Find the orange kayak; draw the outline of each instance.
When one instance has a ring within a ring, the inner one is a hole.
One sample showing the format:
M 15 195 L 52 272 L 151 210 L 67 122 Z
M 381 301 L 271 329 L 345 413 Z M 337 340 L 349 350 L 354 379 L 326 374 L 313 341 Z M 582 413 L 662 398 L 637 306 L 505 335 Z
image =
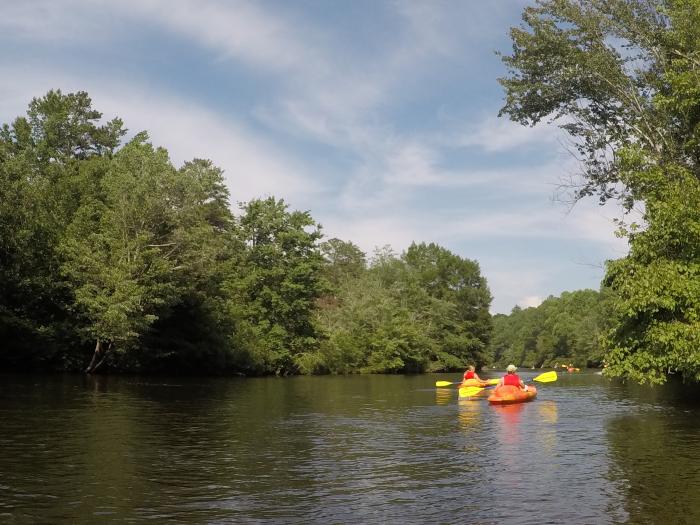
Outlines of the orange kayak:
M 489 403 L 494 404 L 512 404 L 525 402 L 534 400 L 537 394 L 536 387 L 529 385 L 526 392 L 515 386 L 505 385 L 496 388 L 488 398 Z

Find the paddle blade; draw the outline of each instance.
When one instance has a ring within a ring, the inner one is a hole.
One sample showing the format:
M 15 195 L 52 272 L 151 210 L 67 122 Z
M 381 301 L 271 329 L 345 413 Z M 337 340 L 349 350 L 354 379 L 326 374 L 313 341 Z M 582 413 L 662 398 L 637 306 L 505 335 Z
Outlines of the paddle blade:
M 459 397 L 472 397 L 480 393 L 483 389 L 484 388 L 473 386 L 475 387 L 463 387 L 459 389 Z
M 435 386 L 438 387 L 444 387 L 449 386 L 454 384 L 453 382 L 447 381 L 436 381 Z
M 497 385 L 499 383 L 500 379 L 496 378 L 492 378 L 494 379 L 489 379 L 488 382 L 489 385 Z
M 544 382 L 552 382 L 557 381 L 558 377 L 556 373 L 556 371 L 550 371 L 539 375 L 533 379 L 533 381 Z

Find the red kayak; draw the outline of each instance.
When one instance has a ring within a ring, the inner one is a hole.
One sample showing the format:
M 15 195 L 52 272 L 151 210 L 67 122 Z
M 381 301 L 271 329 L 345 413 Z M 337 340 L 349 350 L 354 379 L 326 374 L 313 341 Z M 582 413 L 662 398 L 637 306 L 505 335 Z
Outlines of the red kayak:
M 499 404 L 503 405 L 527 402 L 535 399 L 537 392 L 536 387 L 529 385 L 527 391 L 523 391 L 518 387 L 510 385 L 504 385 L 496 388 L 488 398 L 489 403 L 494 404 Z

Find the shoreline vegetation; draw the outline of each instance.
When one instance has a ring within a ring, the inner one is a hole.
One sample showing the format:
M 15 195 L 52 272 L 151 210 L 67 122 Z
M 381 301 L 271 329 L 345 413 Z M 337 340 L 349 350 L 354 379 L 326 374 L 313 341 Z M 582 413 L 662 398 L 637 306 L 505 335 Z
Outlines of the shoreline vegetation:
M 508 73 L 499 80 L 506 94 L 500 114 L 529 127 L 543 120 L 557 123 L 568 135 L 581 168 L 580 179 L 566 187 L 571 202 L 589 198 L 620 204 L 617 235 L 629 241 L 629 255 L 607 262 L 600 291 L 582 290 L 551 297 L 537 308 L 515 309 L 508 315 L 489 315 L 491 293 L 478 263 L 432 243 L 415 242 L 399 255 L 386 245 L 368 256 L 349 240 L 327 239 L 309 211 L 292 211 L 282 198 L 269 197 L 242 203 L 233 214 L 222 171 L 209 160 L 193 159 L 176 169 L 164 148 L 153 147 L 144 131 L 125 141 L 127 130 L 118 117 L 104 124 L 86 92 L 51 91 L 30 103 L 27 114 L 0 129 L 0 361 L 5 368 L 194 372 L 252 375 L 406 373 L 462 370 L 467 364 L 539 367 L 567 363 L 579 368 L 605 365 L 605 375 L 646 383 L 664 383 L 671 375 L 693 383 L 700 381 L 700 35 L 700 10 L 697 0 L 614 0 L 608 1 L 542 0 L 524 10 L 522 25 L 511 29 L 512 54 L 501 56 Z
M 384 246 L 369 257 L 351 242 L 326 238 L 309 212 L 291 211 L 284 201 L 271 197 L 241 204 L 239 214 L 232 213 L 222 171 L 207 160 L 195 159 L 175 169 L 164 148 L 153 148 L 145 132 L 122 144 L 126 130 L 118 118 L 103 125 L 87 94 L 52 91 L 30 103 L 28 113 L 3 128 L 0 140 L 1 192 L 8 197 L 0 206 L 3 263 L 0 273 L 0 334 L 4 342 L 1 359 L 5 368 L 131 372 L 205 373 L 238 375 L 293 374 L 412 373 L 462 370 L 466 362 L 480 366 L 509 361 L 541 367 L 569 359 L 582 366 L 600 364 L 593 321 L 587 317 L 597 304 L 598 292 L 584 291 L 546 300 L 539 308 L 515 309 L 510 316 L 490 316 L 491 294 L 477 262 L 459 256 L 436 244 L 414 243 L 401 255 Z M 550 317 L 556 315 L 569 317 L 567 326 Z
M 67 370 L 178 371 L 262 375 L 424 372 L 460 368 L 464 362 L 484 363 L 491 327 L 490 292 L 476 262 L 458 256 L 435 244 L 415 243 L 399 256 L 388 247 L 377 250 L 370 259 L 352 242 L 323 238 L 321 227 L 308 212 L 292 211 L 283 200 L 270 197 L 240 204 L 239 214 L 232 213 L 222 171 L 207 160 L 196 159 L 174 168 L 165 149 L 152 147 L 144 131 L 122 144 L 126 131 L 119 118 L 100 125 L 101 114 L 93 108 L 88 94 L 53 91 L 31 102 L 26 115 L 3 127 L 0 137 L 1 202 L 0 335 L 4 341 L 1 359 L 5 367 Z

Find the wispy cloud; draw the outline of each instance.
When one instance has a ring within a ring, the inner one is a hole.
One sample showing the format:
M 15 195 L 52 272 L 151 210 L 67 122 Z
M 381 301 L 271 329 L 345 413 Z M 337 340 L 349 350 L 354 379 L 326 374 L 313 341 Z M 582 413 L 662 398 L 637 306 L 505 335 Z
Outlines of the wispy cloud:
M 105 118 L 121 117 L 132 133 L 147 130 L 154 144 L 168 149 L 176 165 L 193 158 L 209 158 L 225 170 L 225 174 L 234 202 L 267 195 L 276 195 L 303 206 L 313 199 L 313 195 L 324 189 L 320 181 L 311 182 L 310 173 L 299 159 L 289 154 L 264 137 L 258 135 L 240 123 L 222 117 L 195 103 L 131 84 L 125 84 L 114 78 L 101 81 L 78 78 L 48 69 L 40 71 L 18 71 L 0 67 L 0 75 L 6 79 L 2 89 L 4 103 L 0 104 L 0 115 L 7 121 L 18 111 L 14 101 L 21 100 L 26 107 L 28 93 L 40 96 L 50 89 L 61 86 L 67 91 L 88 90 L 93 100 L 93 106 L 103 111 Z
M 255 134 L 243 126 L 222 118 L 206 109 L 169 97 L 165 99 L 160 95 L 122 90 L 118 93 L 103 93 L 95 89 L 97 102 L 119 114 L 135 129 L 142 128 L 148 130 L 154 141 L 170 150 L 175 162 L 179 164 L 186 160 L 202 156 L 213 159 L 215 163 L 225 169 L 225 175 L 234 201 L 270 195 L 282 197 L 297 205 L 308 204 L 315 194 L 323 189 L 321 181 L 312 181 L 311 175 L 300 160 L 278 148 L 269 140 Z
M 604 258 L 606 253 L 624 253 L 625 244 L 612 236 L 611 214 L 587 205 L 576 205 L 572 211 L 549 202 L 558 181 L 577 170 L 560 143 L 561 135 L 555 126 L 522 127 L 494 116 L 498 109 L 493 93 L 496 88 L 493 50 L 505 39 L 506 21 L 521 9 L 524 0 L 479 3 L 442 0 L 431 2 L 386 1 L 351 10 L 353 31 L 340 30 L 331 5 L 233 0 L 63 0 L 37 0 L 30 2 L 3 2 L 0 36 L 29 49 L 24 57 L 0 58 L 0 114 L 6 122 L 24 109 L 29 99 L 53 88 L 88 90 L 106 116 L 120 115 L 131 130 L 148 129 L 154 143 L 167 147 L 176 163 L 195 157 L 208 157 L 224 169 L 234 201 L 270 194 L 285 198 L 296 208 L 310 209 L 328 234 L 357 242 L 366 252 L 390 243 L 400 252 L 412 241 L 436 241 L 464 256 L 481 260 L 500 312 L 529 297 L 543 297 L 565 285 L 553 278 L 557 267 L 575 265 L 571 254 L 556 257 L 522 252 L 522 242 L 538 244 L 551 254 L 574 238 L 582 243 L 582 261 Z M 187 84 L 189 57 L 173 60 L 171 45 L 196 50 L 197 74 L 206 75 L 209 66 L 219 74 L 211 89 L 219 98 L 209 99 Z M 89 49 L 98 53 L 119 50 L 134 74 L 125 76 L 124 64 L 83 64 L 74 58 Z M 178 73 L 178 82 L 170 82 L 149 67 L 163 58 Z M 245 108 L 221 101 L 238 97 L 238 80 L 249 86 Z M 485 66 L 494 74 L 488 83 L 480 76 Z M 508 254 L 498 261 L 488 256 L 493 252 Z M 148 42 L 147 59 L 143 58 L 143 42 Z M 463 93 L 471 89 L 477 103 Z
M 461 132 L 456 133 L 449 139 L 457 145 L 464 147 L 477 147 L 489 152 L 501 152 L 525 146 L 541 147 L 543 146 L 556 147 L 565 136 L 556 125 L 545 123 L 540 123 L 533 127 L 526 127 L 512 121 L 505 117 L 487 116 L 476 124 Z
M 222 58 L 239 60 L 255 67 L 277 73 L 302 73 L 309 77 L 320 76 L 328 60 L 323 56 L 322 37 L 314 28 L 295 19 L 290 12 L 282 14 L 278 8 L 274 13 L 269 9 L 264 9 L 261 3 L 237 0 L 224 2 L 208 0 L 122 0 L 118 2 L 107 2 L 111 9 L 119 11 L 121 15 L 136 18 L 145 17 L 150 23 L 164 26 L 180 36 L 212 50 Z
M 543 298 L 536 296 L 527 296 L 520 299 L 517 304 L 523 308 L 536 307 L 540 305 L 543 301 Z
M 522 262 L 517 270 L 505 261 L 491 260 L 481 261 L 481 269 L 486 278 L 494 299 L 491 308 L 492 313 L 509 313 L 514 306 L 534 306 L 535 300 L 540 298 L 539 293 L 547 286 L 547 281 L 541 269 L 530 266 L 527 262 Z
M 86 0 L 63 0 L 59 2 L 52 0 L 35 0 L 24 2 L 14 2 L 10 0 L 3 0 L 0 4 L 0 32 L 6 37 L 11 36 L 22 41 L 58 41 L 62 42 L 79 41 L 89 35 L 92 39 L 101 39 L 109 35 L 114 27 L 115 20 L 102 10 L 95 9 L 96 5 L 88 6 Z

